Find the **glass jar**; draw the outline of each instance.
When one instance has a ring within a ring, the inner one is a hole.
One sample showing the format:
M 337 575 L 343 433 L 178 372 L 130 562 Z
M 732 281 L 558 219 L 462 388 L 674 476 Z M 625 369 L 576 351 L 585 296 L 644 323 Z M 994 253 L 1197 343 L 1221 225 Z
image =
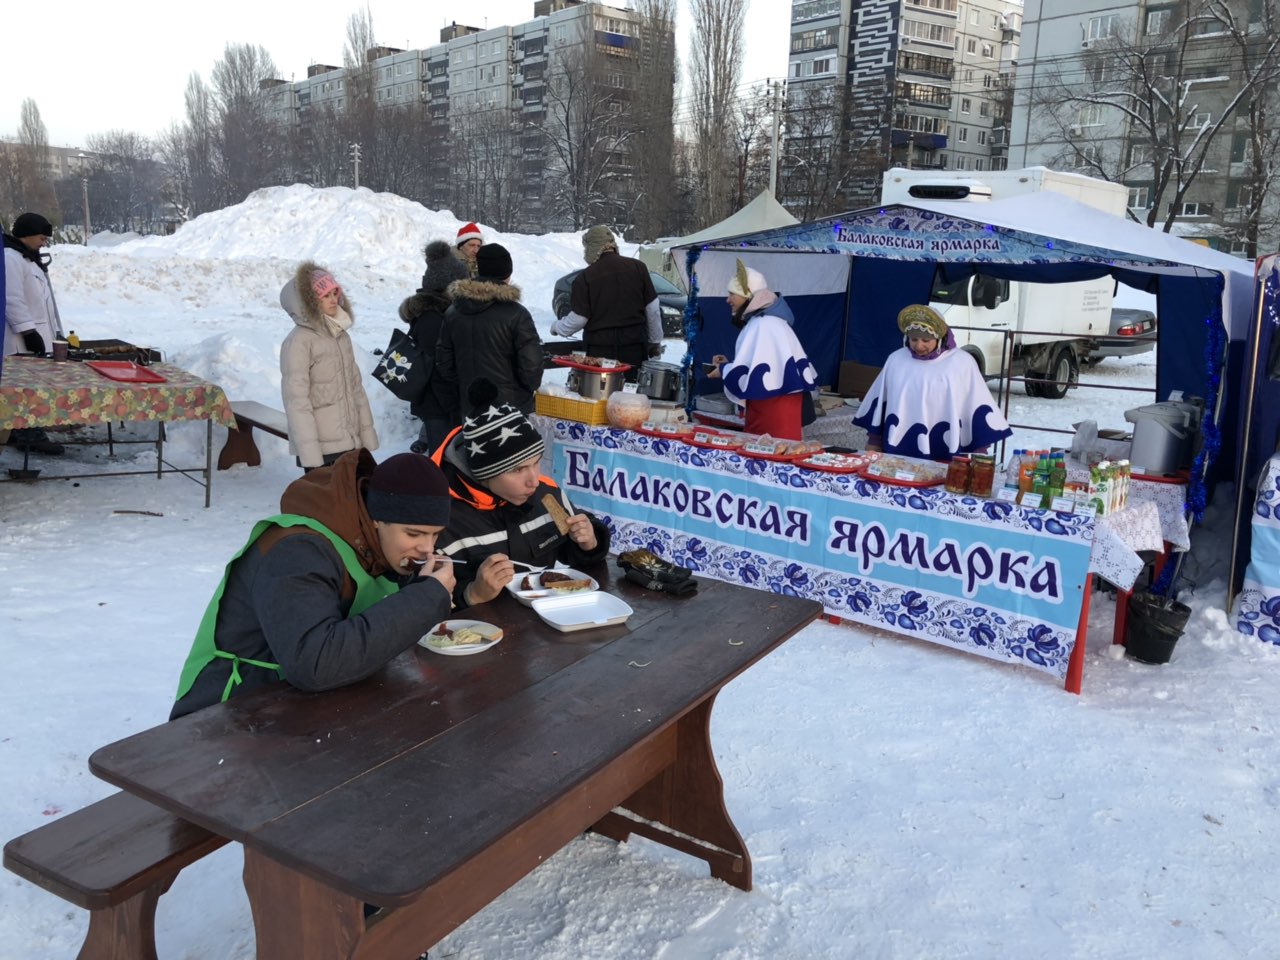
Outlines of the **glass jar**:
M 995 473 L 995 456 L 979 455 L 972 456 L 969 486 L 970 491 L 974 496 L 991 497 L 993 488 Z
M 948 464 L 946 477 L 944 482 L 946 491 L 955 494 L 964 494 L 969 491 L 971 463 L 969 456 L 960 455 L 952 458 Z

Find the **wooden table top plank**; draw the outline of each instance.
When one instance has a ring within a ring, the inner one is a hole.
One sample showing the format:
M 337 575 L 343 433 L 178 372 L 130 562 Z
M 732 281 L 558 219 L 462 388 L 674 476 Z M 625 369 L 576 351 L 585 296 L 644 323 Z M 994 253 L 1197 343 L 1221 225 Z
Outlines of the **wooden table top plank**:
M 547 628 L 536 645 L 519 646 L 529 631 L 530 612 L 507 595 L 473 610 L 506 631 L 504 641 L 485 653 L 467 657 L 443 657 L 415 646 L 368 680 L 337 691 L 310 694 L 284 687 L 255 692 L 103 747 L 90 756 L 90 770 L 104 779 L 238 842 L 263 823 L 311 801 L 344 780 L 334 770 L 366 770 L 453 729 L 517 691 L 568 666 L 602 646 L 672 611 L 682 600 L 647 591 L 623 579 L 619 571 L 602 563 L 589 571 L 610 591 L 625 598 L 636 611 L 626 626 L 559 635 Z
M 281 862 L 355 897 L 386 905 L 409 901 L 572 790 L 648 736 L 655 735 L 811 621 L 821 612 L 817 602 L 753 592 L 756 604 L 731 587 L 717 605 L 704 609 L 708 619 L 672 614 L 646 630 L 632 633 L 503 701 L 452 734 L 426 743 L 255 832 L 247 842 Z M 603 808 L 589 815 L 582 829 L 609 811 Z

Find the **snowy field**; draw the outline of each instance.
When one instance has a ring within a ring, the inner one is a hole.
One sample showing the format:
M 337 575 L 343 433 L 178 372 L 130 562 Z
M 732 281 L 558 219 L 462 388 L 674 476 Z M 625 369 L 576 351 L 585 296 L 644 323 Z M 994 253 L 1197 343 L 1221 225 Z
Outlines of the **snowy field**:
M 1110 644 L 1113 604 L 1104 592 L 1094 595 L 1082 696 L 1071 696 L 1047 676 L 871 630 L 817 622 L 731 684 L 718 699 L 712 735 L 729 808 L 753 856 L 756 889 L 746 894 L 708 877 L 705 865 L 638 838 L 623 846 L 590 835 L 574 842 L 432 950 L 432 960 L 728 960 L 1077 958 L 1274 958 L 1280 955 L 1280 909 L 1274 887 L 1280 849 L 1280 751 L 1274 705 L 1280 701 L 1280 651 L 1234 633 L 1222 609 L 1232 491 L 1222 489 L 1185 569 L 1194 615 L 1169 665 L 1149 666 L 1126 659 Z M 3 653 L 0 835 L 9 838 L 113 791 L 86 769 L 94 748 L 164 721 L 190 639 L 223 565 L 298 472 L 282 441 L 262 437 L 264 464 L 217 474 L 209 511 L 198 486 L 176 475 L 0 486 L 0 649 Z M 172 237 L 54 248 L 51 274 L 66 323 L 84 339 L 116 337 L 162 349 L 167 359 L 221 385 L 230 396 L 279 406 L 278 345 L 291 326 L 276 297 L 299 259 L 311 256 L 333 269 L 355 306 L 353 337 L 366 372 L 396 325 L 396 305 L 419 284 L 425 241 L 453 237 L 462 222 L 392 196 L 295 186 L 262 191 L 236 207 L 199 218 Z M 233 844 L 183 872 L 158 909 L 158 950 L 165 960 L 245 960 L 254 956 L 252 921 L 240 881 L 241 853 Z M 84 913 L 6 872 L 0 875 L 0 960 L 58 960 L 75 956 L 87 924 Z M 516 284 L 545 336 L 554 280 L 581 265 L 579 236 L 496 235 L 513 252 Z M 1123 428 L 1123 410 L 1151 398 L 1081 387 L 1061 402 L 1014 396 L 1011 420 L 1066 425 L 1084 418 Z M 417 432 L 402 403 L 367 379 L 384 455 L 406 449 Z M 1084 381 L 1151 386 L 1155 357 L 1151 354 L 1085 368 Z M 187 464 L 203 460 L 204 424 L 173 427 L 168 453 Z M 18 454 L 5 449 L 0 468 L 19 466 Z M 678 360 L 684 345 L 668 340 L 667 360 Z M 90 460 L 102 452 L 90 446 L 68 456 Z

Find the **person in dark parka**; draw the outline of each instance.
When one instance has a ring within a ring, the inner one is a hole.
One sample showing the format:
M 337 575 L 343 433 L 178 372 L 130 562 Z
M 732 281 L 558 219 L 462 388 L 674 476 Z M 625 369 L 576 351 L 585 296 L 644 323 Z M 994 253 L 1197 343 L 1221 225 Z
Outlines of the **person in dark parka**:
M 425 247 L 426 268 L 420 288 L 399 306 L 400 319 L 409 324 L 410 336 L 434 365 L 434 355 L 450 300 L 447 290 L 454 281 L 469 277 L 467 268 L 455 254 L 447 241 L 435 240 Z M 461 418 L 456 403 L 456 390 L 435 375 L 433 369 L 422 397 L 410 403 L 410 411 L 423 422 L 418 437 L 410 447 L 412 452 L 429 454 L 437 448 L 451 429 L 460 424 Z

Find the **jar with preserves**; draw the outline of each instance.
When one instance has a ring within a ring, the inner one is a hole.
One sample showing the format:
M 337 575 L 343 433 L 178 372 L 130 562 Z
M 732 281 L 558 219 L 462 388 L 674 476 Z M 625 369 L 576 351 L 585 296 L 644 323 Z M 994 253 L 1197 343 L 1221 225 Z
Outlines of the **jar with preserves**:
M 995 473 L 995 456 L 981 455 L 974 455 L 971 460 L 969 490 L 974 496 L 991 497 L 993 488 Z
M 948 464 L 947 471 L 944 483 L 946 492 L 957 494 L 964 494 L 969 492 L 971 464 L 969 456 L 959 455 L 951 459 Z

